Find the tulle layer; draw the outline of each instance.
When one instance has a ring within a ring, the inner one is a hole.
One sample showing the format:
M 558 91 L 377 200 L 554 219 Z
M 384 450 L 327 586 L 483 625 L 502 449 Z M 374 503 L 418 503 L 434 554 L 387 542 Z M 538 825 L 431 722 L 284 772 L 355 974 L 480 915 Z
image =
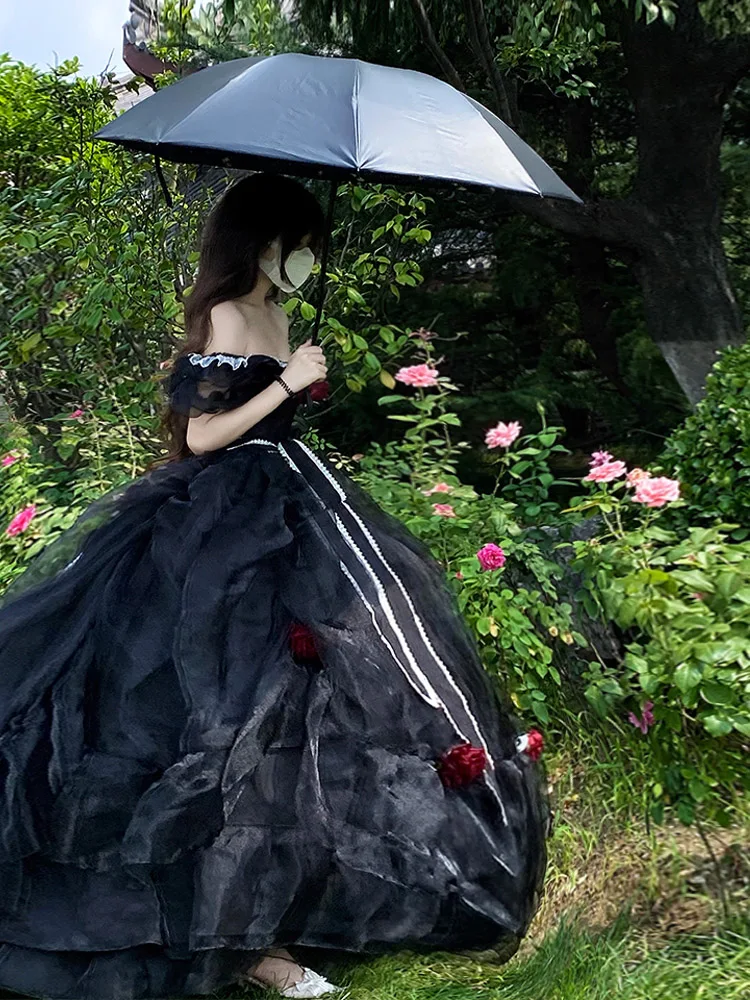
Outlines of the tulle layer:
M 439 568 L 419 542 L 348 479 L 292 439 L 277 446 L 256 444 L 166 466 L 101 499 L 13 585 L 0 611 L 0 987 L 31 995 L 97 1000 L 206 994 L 234 980 L 262 948 L 294 944 L 367 953 L 394 948 L 482 948 L 522 937 L 538 904 L 544 871 L 547 812 L 539 767 L 514 748 L 518 726 L 497 699 Z M 435 765 L 441 754 L 462 741 L 486 748 L 490 762 L 483 776 L 463 788 L 444 788 Z M 290 628 L 297 622 L 312 630 L 319 659 L 301 661 L 289 645 Z

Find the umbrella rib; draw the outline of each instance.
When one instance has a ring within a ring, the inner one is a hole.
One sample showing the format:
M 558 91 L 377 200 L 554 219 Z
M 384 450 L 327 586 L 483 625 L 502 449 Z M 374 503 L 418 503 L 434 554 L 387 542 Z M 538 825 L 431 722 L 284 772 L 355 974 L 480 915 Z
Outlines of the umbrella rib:
M 359 60 L 354 60 L 354 72 L 353 93 L 352 97 L 354 126 L 355 156 L 356 169 L 359 172 L 362 166 L 361 159 L 361 139 L 360 106 L 359 102 L 360 92 L 360 64 Z
M 269 57 L 249 57 L 254 59 L 253 63 L 242 70 L 242 72 L 228 79 L 219 87 L 213 91 L 203 99 L 182 118 L 177 122 L 173 123 L 165 133 L 159 139 L 156 144 L 169 142 L 168 136 L 175 128 L 182 127 L 189 121 L 191 117 L 201 110 L 218 95 L 230 87 L 236 86 L 238 82 L 248 73 L 263 61 L 263 58 Z

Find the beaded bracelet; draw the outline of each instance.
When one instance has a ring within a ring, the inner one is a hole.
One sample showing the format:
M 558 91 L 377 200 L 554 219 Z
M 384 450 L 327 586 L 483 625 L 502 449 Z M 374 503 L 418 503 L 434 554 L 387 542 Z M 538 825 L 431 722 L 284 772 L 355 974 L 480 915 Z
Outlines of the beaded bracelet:
M 291 397 L 295 397 L 296 393 L 292 390 L 281 376 L 278 376 L 275 380 L 283 387 L 287 394 Z

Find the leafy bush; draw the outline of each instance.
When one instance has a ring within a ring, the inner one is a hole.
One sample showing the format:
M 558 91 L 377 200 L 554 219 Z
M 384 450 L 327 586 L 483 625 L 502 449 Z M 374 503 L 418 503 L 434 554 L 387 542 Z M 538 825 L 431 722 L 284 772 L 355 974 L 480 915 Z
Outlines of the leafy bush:
M 734 793 L 750 789 L 745 743 L 750 734 L 750 543 L 732 541 L 726 529 L 693 527 L 679 533 L 661 527 L 657 511 L 633 522 L 631 499 L 622 493 L 627 487 L 622 482 L 577 507 L 598 508 L 603 518 L 603 529 L 595 538 L 574 543 L 576 559 L 573 565 L 584 575 L 586 591 L 582 596 L 590 611 L 617 625 L 624 635 L 624 655 L 616 662 L 592 663 L 586 673 L 586 696 L 602 717 L 615 713 L 621 705 L 635 702 L 641 707 L 628 718 L 650 739 L 654 757 L 654 775 L 646 796 L 655 819 L 661 820 L 666 804 L 675 808 L 682 822 L 691 823 L 700 805 L 721 822 L 728 822 L 728 805 Z
M 664 462 L 682 482 L 688 515 L 704 519 L 718 519 L 747 524 L 750 507 L 750 343 L 739 347 L 725 349 L 707 380 L 706 394 L 695 411 L 669 439 L 663 457 Z
M 75 521 L 85 508 L 104 493 L 136 476 L 147 464 L 151 455 L 147 444 L 133 434 L 128 421 L 112 414 L 110 400 L 105 396 L 97 401 L 97 407 L 54 416 L 62 427 L 54 446 L 61 456 L 76 453 L 80 465 L 72 470 L 60 461 L 49 464 L 21 425 L 10 422 L 4 425 L 0 434 L 0 593 L 25 568 L 29 561 Z M 18 518 L 25 510 L 27 516 L 19 522 Z

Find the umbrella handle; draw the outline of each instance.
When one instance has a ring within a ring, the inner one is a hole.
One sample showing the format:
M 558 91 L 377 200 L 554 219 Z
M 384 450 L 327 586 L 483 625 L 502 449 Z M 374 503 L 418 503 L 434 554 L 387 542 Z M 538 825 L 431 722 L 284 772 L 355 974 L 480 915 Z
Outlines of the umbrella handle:
M 173 201 L 163 172 L 159 155 L 155 155 L 154 159 L 155 165 L 155 170 L 163 192 L 168 209 L 173 207 Z
M 316 344 L 320 329 L 327 288 L 327 269 L 330 253 L 330 248 L 334 216 L 335 204 L 339 182 L 331 180 L 329 190 L 329 196 L 323 240 L 318 287 L 318 297 L 316 315 L 311 338 L 311 343 Z
M 311 337 L 311 344 L 316 344 L 322 320 L 322 315 L 327 289 L 327 268 L 328 264 L 336 198 L 338 187 L 338 181 L 331 180 L 329 190 L 329 197 L 323 239 L 318 287 L 318 297 L 315 320 Z M 309 412 L 313 409 L 313 404 L 310 387 L 305 390 L 305 410 Z

